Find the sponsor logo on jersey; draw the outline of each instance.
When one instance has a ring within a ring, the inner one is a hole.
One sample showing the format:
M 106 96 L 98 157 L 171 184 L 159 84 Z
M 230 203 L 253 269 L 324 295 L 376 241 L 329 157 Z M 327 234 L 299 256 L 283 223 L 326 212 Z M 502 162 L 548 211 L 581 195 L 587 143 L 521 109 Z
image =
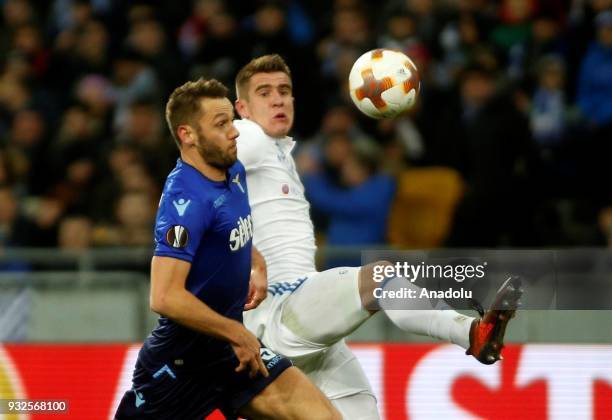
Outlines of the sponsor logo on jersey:
M 230 251 L 236 251 L 240 249 L 246 245 L 251 239 L 253 235 L 253 230 L 251 214 L 245 218 L 240 217 L 237 222 L 237 227 L 230 232 L 229 241 Z
M 182 217 L 187 209 L 191 201 L 192 200 L 186 200 L 183 198 L 179 198 L 178 200 L 174 200 L 173 203 L 174 206 L 177 211 L 178 215 Z
M 233 183 L 237 184 L 237 185 L 242 193 L 245 193 L 245 189 L 244 191 L 242 184 L 241 186 L 240 177 L 239 179 L 240 174 L 238 172 L 232 181 Z
M 166 236 L 166 240 L 169 245 L 174 248 L 185 248 L 188 242 L 189 236 L 188 230 L 184 226 L 178 225 L 174 225 L 167 230 Z

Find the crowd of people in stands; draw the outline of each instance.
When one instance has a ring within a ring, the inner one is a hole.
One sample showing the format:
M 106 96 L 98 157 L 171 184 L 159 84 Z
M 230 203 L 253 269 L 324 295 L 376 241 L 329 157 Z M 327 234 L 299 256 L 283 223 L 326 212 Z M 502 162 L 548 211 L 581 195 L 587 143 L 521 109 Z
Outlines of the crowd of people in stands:
M 164 122 L 164 104 L 171 91 L 186 80 L 215 77 L 231 88 L 237 70 L 256 55 L 280 53 L 292 68 L 296 109 L 296 157 L 322 243 L 365 247 L 386 243 L 394 227 L 388 218 L 404 189 L 402 182 L 419 182 L 419 178 L 401 178 L 419 168 L 443 168 L 453 171 L 461 181 L 461 195 L 451 210 L 449 228 L 435 246 L 520 247 L 603 245 L 612 240 L 612 193 L 610 186 L 612 143 L 612 0 L 333 0 L 289 0 L 238 2 L 223 0 L 170 1 L 64 0 L 41 2 L 30 0 L 0 0 L 0 248 L 29 246 L 74 249 L 111 246 L 151 246 L 153 225 L 162 182 L 179 155 Z M 355 59 L 372 48 L 397 48 L 412 58 L 419 70 L 421 86 L 417 107 L 398 118 L 375 121 L 358 113 L 347 93 L 348 74 Z

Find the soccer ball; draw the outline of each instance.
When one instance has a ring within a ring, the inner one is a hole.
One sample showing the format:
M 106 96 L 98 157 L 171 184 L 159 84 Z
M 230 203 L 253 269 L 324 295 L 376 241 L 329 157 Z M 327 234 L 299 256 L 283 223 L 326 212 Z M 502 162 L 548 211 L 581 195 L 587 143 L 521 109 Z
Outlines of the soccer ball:
M 412 107 L 415 103 L 419 92 L 420 84 L 418 71 L 414 63 L 404 54 L 398 51 L 386 49 L 375 49 L 365 53 L 358 58 L 353 65 L 349 75 L 349 83 L 350 95 L 357 108 L 365 114 L 373 118 L 387 118 L 394 117 Z

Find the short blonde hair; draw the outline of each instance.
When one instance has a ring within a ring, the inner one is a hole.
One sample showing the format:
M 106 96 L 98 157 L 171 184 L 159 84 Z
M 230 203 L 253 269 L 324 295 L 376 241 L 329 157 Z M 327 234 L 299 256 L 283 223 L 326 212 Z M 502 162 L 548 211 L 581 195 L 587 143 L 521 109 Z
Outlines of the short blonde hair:
M 253 59 L 239 71 L 236 77 L 236 93 L 238 98 L 248 98 L 248 84 L 253 76 L 258 73 L 263 73 L 282 72 L 291 78 L 291 72 L 288 66 L 282 57 L 277 54 L 270 54 Z

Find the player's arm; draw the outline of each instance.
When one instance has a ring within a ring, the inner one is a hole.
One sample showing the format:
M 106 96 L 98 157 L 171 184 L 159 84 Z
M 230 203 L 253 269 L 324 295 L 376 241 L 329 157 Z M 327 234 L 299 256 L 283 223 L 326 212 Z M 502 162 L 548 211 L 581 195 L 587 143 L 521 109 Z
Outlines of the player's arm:
M 244 309 L 246 311 L 256 308 L 267 296 L 267 266 L 264 258 L 254 246 L 252 248 L 252 265 L 249 286 L 249 292 Z
M 264 376 L 268 376 L 268 372 L 260 357 L 260 344 L 256 337 L 251 333 L 240 323 L 217 313 L 196 297 L 185 288 L 187 277 L 191 267 L 191 263 L 176 258 L 160 256 L 154 256 L 151 265 L 151 282 L 150 305 L 152 310 L 180 324 L 197 331 L 214 337 L 229 342 L 233 348 L 240 363 L 235 371 L 249 370 L 251 376 L 255 376 L 259 370 Z

